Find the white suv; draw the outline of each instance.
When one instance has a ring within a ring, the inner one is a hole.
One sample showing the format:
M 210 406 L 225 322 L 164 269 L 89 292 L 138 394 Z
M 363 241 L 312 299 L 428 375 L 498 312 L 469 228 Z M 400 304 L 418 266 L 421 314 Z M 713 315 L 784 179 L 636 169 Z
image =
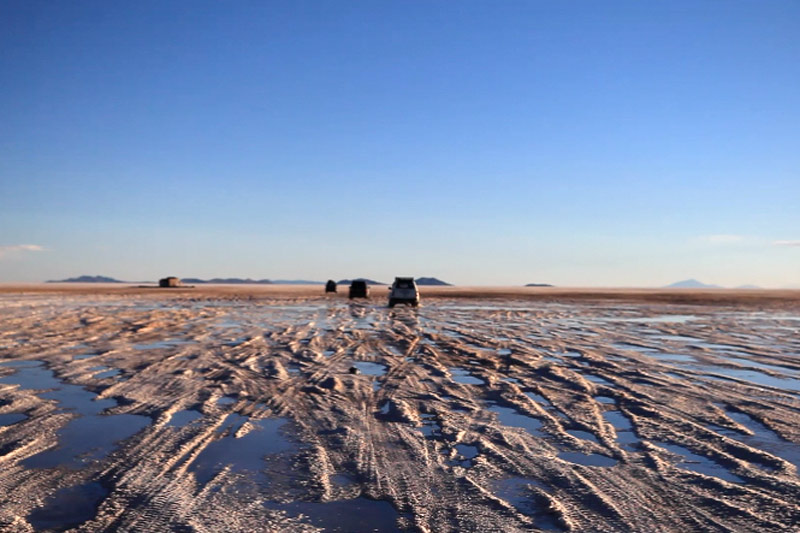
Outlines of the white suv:
M 388 306 L 393 307 L 398 303 L 406 303 L 415 307 L 419 305 L 419 291 L 413 277 L 396 277 L 390 289 Z

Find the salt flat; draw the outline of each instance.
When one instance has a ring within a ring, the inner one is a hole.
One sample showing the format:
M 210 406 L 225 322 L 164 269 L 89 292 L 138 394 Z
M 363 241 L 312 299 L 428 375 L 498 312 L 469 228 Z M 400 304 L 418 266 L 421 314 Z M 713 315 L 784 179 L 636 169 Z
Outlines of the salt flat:
M 370 300 L 350 302 L 342 296 L 322 297 L 320 288 L 204 288 L 170 291 L 130 288 L 41 286 L 0 287 L 0 529 L 7 531 L 59 530 L 94 531 L 460 531 L 787 531 L 800 522 L 800 307 L 797 293 L 770 291 L 608 291 L 423 288 L 423 307 L 387 309 L 381 288 Z

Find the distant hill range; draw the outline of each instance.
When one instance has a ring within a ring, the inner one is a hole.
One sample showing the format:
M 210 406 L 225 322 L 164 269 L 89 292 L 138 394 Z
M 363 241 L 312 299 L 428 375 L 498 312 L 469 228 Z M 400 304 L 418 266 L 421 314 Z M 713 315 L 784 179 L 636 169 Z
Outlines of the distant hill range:
M 665 288 L 701 288 L 712 289 L 723 288 L 719 285 L 707 284 L 699 281 L 695 279 L 688 279 L 686 280 L 680 281 L 666 286 Z
M 420 277 L 415 280 L 418 286 L 452 286 L 452 284 L 446 282 L 433 277 Z
M 337 281 L 337 285 L 348 285 L 352 283 L 352 281 L 365 281 L 369 285 L 387 285 L 387 283 L 372 280 L 365 278 L 355 278 L 353 279 L 345 279 Z
M 110 277 L 102 276 L 98 276 L 83 275 L 77 277 L 69 278 L 62 280 L 50 280 L 46 283 L 124 283 L 124 282 Z
M 214 278 L 207 280 L 196 278 L 182 278 L 181 281 L 187 284 L 272 284 L 273 282 L 267 279 L 256 280 L 248 278 L 243 279 L 241 278 Z
M 530 284 L 526 284 L 525 287 L 552 287 L 554 286 L 550 284 L 538 283 L 528 283 Z

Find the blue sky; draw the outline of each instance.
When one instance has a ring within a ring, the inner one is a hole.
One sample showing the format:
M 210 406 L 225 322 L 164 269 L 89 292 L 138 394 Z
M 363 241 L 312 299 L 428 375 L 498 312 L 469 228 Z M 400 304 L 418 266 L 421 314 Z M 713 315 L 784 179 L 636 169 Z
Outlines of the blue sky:
M 5 0 L 0 9 L 0 281 L 35 281 L 91 273 L 138 281 L 167 275 L 323 279 L 362 276 L 386 280 L 396 275 L 433 275 L 457 284 L 508 285 L 542 282 L 574 286 L 658 286 L 689 277 L 725 285 L 800 286 L 800 3 L 795 1 L 549 2 L 301 2 L 50 2 Z

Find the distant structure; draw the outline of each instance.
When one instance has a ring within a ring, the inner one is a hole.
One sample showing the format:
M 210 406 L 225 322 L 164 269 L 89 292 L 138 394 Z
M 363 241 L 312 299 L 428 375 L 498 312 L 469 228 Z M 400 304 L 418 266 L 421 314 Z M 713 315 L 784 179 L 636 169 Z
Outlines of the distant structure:
M 159 280 L 159 287 L 167 288 L 172 287 L 177 287 L 181 286 L 181 280 L 177 277 L 172 276 L 164 278 Z
M 337 286 L 336 282 L 332 280 L 328 280 L 325 286 L 325 293 L 336 293 L 337 291 Z

